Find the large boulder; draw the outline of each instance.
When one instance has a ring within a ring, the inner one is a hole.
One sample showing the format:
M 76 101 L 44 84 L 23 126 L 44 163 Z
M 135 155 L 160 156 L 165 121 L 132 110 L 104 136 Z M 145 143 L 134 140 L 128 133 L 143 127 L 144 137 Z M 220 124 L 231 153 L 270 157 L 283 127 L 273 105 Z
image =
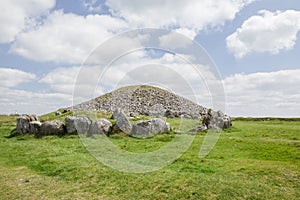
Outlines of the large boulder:
M 65 119 L 66 128 L 67 134 L 82 134 L 88 132 L 89 128 L 92 123 L 92 121 L 89 117 L 85 116 L 67 116 Z
M 132 129 L 132 126 L 129 120 L 124 113 L 124 112 L 118 109 L 115 109 L 117 110 L 113 112 L 113 116 L 115 120 L 116 119 L 115 125 L 113 126 L 112 133 L 122 132 L 129 133 L 130 133 Z
M 146 137 L 169 130 L 170 130 L 170 125 L 160 118 L 153 118 L 155 119 L 147 120 L 142 120 L 135 123 L 132 128 L 131 135 L 131 136 L 138 137 Z
M 93 123 L 90 127 L 88 132 L 88 136 L 90 136 L 96 134 L 109 134 L 109 133 L 111 130 L 112 126 L 111 122 L 106 119 L 100 118 L 102 119 L 99 119 Z
M 52 121 L 47 121 L 43 123 L 42 124 L 40 130 L 39 135 L 43 136 L 48 135 L 61 135 L 65 134 L 65 126 L 62 121 L 58 120 L 54 120 Z
M 117 108 L 113 110 L 112 114 L 111 119 L 117 119 L 117 116 L 120 114 L 121 110 L 120 108 Z
M 232 126 L 231 118 L 223 113 L 224 112 L 219 111 L 215 112 L 210 109 L 209 109 L 207 114 L 204 116 L 202 124 L 206 126 L 209 129 L 223 129 L 228 128 L 231 126 Z
M 36 121 L 38 120 L 37 116 L 33 115 L 22 115 L 17 118 L 17 122 L 16 129 L 17 133 L 22 134 L 30 133 L 30 127 L 29 123 L 32 121 Z
M 22 134 L 30 133 L 29 132 L 29 122 L 30 122 L 28 118 L 25 116 L 21 116 L 17 118 L 17 122 L 16 129 L 17 133 Z
M 32 121 L 30 122 L 29 123 L 29 132 L 33 134 L 39 134 L 41 126 L 42 126 L 42 123 L 39 121 Z
M 223 123 L 224 121 L 223 127 L 224 129 L 229 128 L 232 126 L 232 122 L 230 116 L 225 115 L 223 118 Z

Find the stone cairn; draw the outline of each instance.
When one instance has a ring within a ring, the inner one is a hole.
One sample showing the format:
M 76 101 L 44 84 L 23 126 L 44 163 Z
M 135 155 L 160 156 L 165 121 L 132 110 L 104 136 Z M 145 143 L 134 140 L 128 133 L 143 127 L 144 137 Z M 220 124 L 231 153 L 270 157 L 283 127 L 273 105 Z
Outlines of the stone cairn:
M 166 122 L 159 116 L 149 120 L 140 120 L 132 124 L 130 122 L 127 116 L 122 110 L 118 108 L 113 111 L 111 119 L 115 119 L 115 123 L 113 125 L 108 119 L 100 118 L 93 122 L 89 117 L 83 115 L 73 116 L 68 116 L 65 118 L 65 122 L 58 120 L 48 121 L 41 123 L 36 115 L 22 115 L 17 118 L 16 131 L 19 134 L 34 134 L 38 136 L 74 134 L 82 134 L 87 133 L 87 137 L 98 134 L 103 134 L 108 135 L 123 132 L 133 137 L 137 137 L 141 138 L 148 137 L 155 134 L 170 130 L 171 129 L 170 124 Z M 224 129 L 232 126 L 231 118 L 220 111 L 216 112 L 210 109 L 209 108 L 202 121 L 202 125 L 199 125 L 190 131 L 203 131 L 209 129 Z M 167 111 L 161 115 L 171 118 L 178 117 L 173 112 Z M 128 116 L 136 117 L 132 112 Z
M 90 118 L 86 116 L 81 115 L 77 116 L 67 116 L 65 119 L 65 123 L 59 120 L 55 120 L 43 122 L 38 121 L 38 118 L 34 115 L 22 115 L 17 118 L 16 132 L 19 134 L 34 134 L 38 136 L 54 135 L 77 134 L 82 134 L 87 133 L 87 136 L 91 136 L 97 134 L 103 134 L 107 135 L 121 132 L 125 132 L 131 136 L 144 137 L 144 135 L 148 135 L 162 132 L 170 130 L 170 125 L 163 120 L 159 118 L 155 118 L 150 120 L 143 120 L 139 121 L 132 125 L 129 120 L 124 113 L 124 112 L 117 108 L 113 113 L 112 118 L 116 119 L 115 120 L 115 124 L 113 124 L 108 120 L 103 118 L 97 119 L 94 123 Z
M 174 117 L 181 117 L 193 119 L 201 119 L 201 117 L 207 113 L 207 109 L 205 107 L 201 106 L 190 100 L 157 87 L 140 85 L 136 86 L 131 86 L 125 87 L 103 95 L 94 99 L 84 102 L 74 106 L 73 109 L 76 111 L 94 111 L 113 112 L 117 108 L 121 108 L 126 114 L 131 113 L 135 113 L 140 115 L 153 116 L 158 117 L 163 116 L 171 118 Z
M 220 111 L 216 112 L 201 106 L 190 100 L 156 87 L 141 85 L 137 86 L 130 86 L 119 89 L 96 98 L 74 106 L 72 109 L 75 111 L 97 111 L 112 112 L 112 119 L 116 119 L 114 125 L 108 119 L 98 119 L 93 122 L 88 116 L 67 116 L 64 122 L 59 120 L 48 121 L 41 123 L 35 115 L 23 115 L 17 118 L 16 132 L 19 134 L 25 134 L 30 133 L 41 136 L 48 135 L 81 134 L 85 133 L 89 136 L 97 134 L 106 134 L 106 135 L 123 132 L 135 137 L 142 137 L 153 134 L 170 130 L 170 125 L 163 120 L 162 117 L 171 118 L 178 118 L 195 119 L 200 120 L 202 124 L 190 131 L 202 131 L 208 129 L 221 129 L 228 128 L 232 125 L 230 117 Z M 141 120 L 132 125 L 126 115 L 134 118 L 138 115 L 152 116 L 156 118 L 149 120 Z M 71 111 L 71 108 L 66 108 L 61 112 L 59 111 L 55 112 L 55 116 L 59 116 L 67 112 Z

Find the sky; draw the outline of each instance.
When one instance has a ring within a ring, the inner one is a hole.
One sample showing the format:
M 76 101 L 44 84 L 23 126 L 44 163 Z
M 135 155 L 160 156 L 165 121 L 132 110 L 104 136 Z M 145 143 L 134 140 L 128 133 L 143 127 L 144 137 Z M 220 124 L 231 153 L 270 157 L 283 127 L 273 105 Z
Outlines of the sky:
M 92 95 L 85 95 L 85 91 L 93 91 L 94 97 L 103 94 L 122 85 L 146 83 L 173 90 L 181 85 L 177 94 L 188 97 L 183 82 L 190 86 L 194 93 L 195 101 L 207 107 L 213 107 L 212 99 L 215 94 L 209 85 L 214 76 L 221 81 L 224 98 L 224 112 L 232 116 L 270 117 L 300 117 L 300 68 L 299 64 L 300 48 L 300 1 L 296 0 L 185 0 L 100 0 L 11 0 L 0 3 L 0 114 L 23 113 L 43 114 L 74 104 L 74 88 L 78 87 L 83 90 L 76 94 L 82 102 Z M 116 57 L 124 50 L 136 49 L 127 54 L 117 58 L 105 72 L 102 78 L 99 73 L 105 69 L 105 64 L 98 61 L 92 65 L 86 61 L 91 61 L 95 51 L 101 52 L 101 59 Z M 203 50 L 202 55 L 192 55 L 191 46 L 183 46 L 190 42 L 199 45 Z M 143 48 L 149 39 L 163 50 Z M 146 28 L 165 30 L 156 34 L 141 30 Z M 108 50 L 100 51 L 105 45 L 109 46 Z M 198 73 L 191 65 L 199 67 Z M 205 62 L 199 58 L 211 59 Z M 178 58 L 188 60 L 189 64 Z M 167 49 L 177 51 L 170 53 Z

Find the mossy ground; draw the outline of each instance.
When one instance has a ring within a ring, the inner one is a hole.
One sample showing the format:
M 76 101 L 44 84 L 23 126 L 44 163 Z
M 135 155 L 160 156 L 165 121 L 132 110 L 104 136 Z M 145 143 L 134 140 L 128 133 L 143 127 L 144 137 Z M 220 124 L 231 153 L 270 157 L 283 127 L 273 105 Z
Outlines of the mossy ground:
M 227 199 L 300 199 L 300 120 L 247 120 L 235 119 L 233 127 L 223 132 L 217 144 L 208 156 L 202 159 L 198 158 L 199 150 L 206 133 L 198 133 L 188 151 L 180 158 L 173 163 L 155 172 L 140 174 L 133 174 L 118 172 L 101 164 L 86 150 L 77 135 L 59 137 L 55 136 L 49 136 L 38 138 L 28 135 L 6 138 L 15 127 L 15 116 L 0 116 L 0 199 Z M 145 152 L 154 150 L 166 144 L 172 140 L 174 133 L 170 132 L 147 139 L 137 139 L 129 137 L 124 134 L 112 135 L 109 139 L 121 148 L 133 152 Z M 56 117 L 51 113 L 40 118 L 44 121 L 58 118 L 64 119 L 65 115 Z M 170 123 L 178 126 L 179 122 L 172 118 Z

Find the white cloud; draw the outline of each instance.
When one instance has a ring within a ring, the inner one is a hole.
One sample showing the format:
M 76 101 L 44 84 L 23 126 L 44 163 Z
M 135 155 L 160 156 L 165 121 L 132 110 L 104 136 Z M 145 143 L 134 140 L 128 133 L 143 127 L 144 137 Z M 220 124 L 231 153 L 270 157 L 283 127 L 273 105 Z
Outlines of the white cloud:
M 161 27 L 168 28 L 177 27 L 191 29 L 196 31 L 203 30 L 204 28 L 222 25 L 228 20 L 232 20 L 239 11 L 245 6 L 254 1 L 255 0 L 218 0 L 214 1 L 208 0 L 188 0 L 190 1 L 182 0 L 163 0 L 165 1 L 157 0 L 149 0 L 145 1 L 135 0 L 107 0 L 106 4 L 110 9 L 114 16 L 122 17 L 135 27 Z
M 30 73 L 15 69 L 7 68 L 0 68 L 0 109 L 1 107 L 0 114 L 11 114 L 16 112 L 21 113 L 26 113 L 41 114 L 53 111 L 61 107 L 66 107 L 72 105 L 72 97 L 71 95 L 58 92 L 36 92 L 24 90 L 23 83 L 31 82 L 37 80 L 37 78 L 35 74 Z M 60 76 L 60 78 L 65 78 L 67 77 Z M 54 80 L 58 82 L 58 79 Z M 50 78 L 47 80 L 50 81 Z
M 230 115 L 239 116 L 273 116 L 292 117 L 299 116 L 300 110 L 300 70 L 283 70 L 280 71 L 264 73 L 238 74 L 227 77 L 224 81 L 225 90 L 227 98 L 226 104 L 227 106 L 227 111 Z
M 130 31 L 128 35 L 119 35 L 114 37 L 110 40 L 108 40 L 95 49 L 89 56 L 86 60 L 84 64 L 92 65 L 96 65 L 95 64 L 104 66 L 117 59 L 124 54 L 128 57 L 129 61 L 133 59 L 131 55 L 134 54 L 136 57 L 138 52 L 138 57 L 140 58 L 144 56 L 144 52 L 139 50 L 144 48 L 146 41 L 148 42 L 149 40 L 149 35 L 147 34 L 133 34 L 134 36 L 130 35 Z
M 39 114 L 43 114 L 51 112 L 57 110 L 58 108 L 72 106 L 72 97 L 73 96 L 59 93 L 43 93 L 12 89 L 0 87 L 1 98 L 0 99 L 1 114 L 11 114 L 16 112 L 20 114 L 26 113 Z
M 297 38 L 297 34 L 300 29 L 300 11 L 291 10 L 271 12 L 263 10 L 258 13 L 262 15 L 253 16 L 248 19 L 243 23 L 241 27 L 236 30 L 237 31 L 226 38 L 227 46 L 230 52 L 232 52 L 237 58 L 241 58 L 247 54 L 254 52 L 269 52 L 273 54 L 276 54 L 283 50 L 292 49 L 296 42 Z
M 0 31 L 0 43 L 5 43 L 12 42 L 17 34 L 21 32 L 25 27 L 27 23 L 31 23 L 32 18 L 37 17 L 48 12 L 52 8 L 53 8 L 55 4 L 55 0 L 42 0 L 44 1 L 36 0 L 9 0 L 5 1 L 1 1 L 0 12 L 0 22 L 1 26 Z
M 38 81 L 40 83 L 45 84 L 51 88 L 50 92 L 59 93 L 67 95 L 71 95 L 75 94 L 76 104 L 80 103 L 84 100 L 88 100 L 103 94 L 102 88 L 100 87 L 96 88 L 100 74 L 100 66 L 92 66 L 78 67 L 63 67 L 57 68 L 50 72 Z M 79 73 L 80 75 L 78 79 Z M 75 93 L 74 92 L 75 89 Z
M 192 44 L 192 40 L 190 40 L 184 37 L 184 39 L 181 34 L 179 34 L 176 32 L 170 32 L 170 33 L 159 37 L 159 42 L 161 47 L 166 48 L 174 49 L 185 48 Z
M 192 0 L 187 2 L 182 0 L 176 2 L 167 0 L 162 3 L 158 0 L 150 1 L 143 1 L 129 0 L 121 1 L 109 0 L 105 3 L 109 8 L 113 15 L 99 15 L 99 14 L 83 16 L 70 13 L 66 14 L 61 10 L 54 11 L 45 18 L 40 18 L 39 22 L 31 26 L 27 26 L 25 31 L 20 32 L 15 38 L 9 51 L 29 59 L 42 62 L 47 61 L 59 63 L 78 64 L 82 63 L 89 53 L 100 44 L 114 35 L 129 28 L 142 28 L 146 27 L 165 28 L 171 28 L 183 34 L 192 39 L 194 39 L 198 32 L 208 27 L 214 27 L 223 25 L 228 20 L 232 20 L 235 16 L 242 8 L 255 0 L 230 0 L 214 1 L 206 0 L 202 1 Z M 83 4 L 94 11 L 98 8 L 98 3 L 93 0 L 83 1 Z M 171 34 L 169 39 L 165 37 L 163 41 L 167 40 L 173 42 L 175 38 Z M 172 44 L 180 45 L 180 43 L 176 42 Z
M 56 92 L 58 92 L 66 94 L 72 94 L 74 89 L 74 85 L 76 81 L 77 76 L 80 69 L 80 67 L 71 67 L 65 68 L 61 67 L 54 70 L 49 73 L 38 82 L 43 83 L 50 85 L 49 86 Z
M 10 51 L 32 60 L 39 61 L 50 61 L 62 63 L 81 63 L 86 56 L 96 47 L 107 39 L 113 36 L 117 32 L 125 28 L 127 24 L 123 20 L 112 17 L 108 15 L 93 15 L 83 16 L 72 14 L 66 14 L 62 10 L 52 12 L 42 24 L 26 32 L 19 34 L 12 46 Z
M 103 94 L 108 89 L 118 88 L 120 85 L 143 84 L 154 83 L 172 85 L 172 88 L 185 95 L 189 95 L 186 89 L 181 86 L 182 82 L 178 81 L 179 79 L 184 80 L 189 84 L 197 84 L 197 89 L 202 93 L 206 89 L 205 80 L 202 80 L 203 77 L 209 78 L 211 74 L 205 66 L 200 73 L 206 73 L 201 75 L 193 66 L 181 58 L 184 57 L 192 61 L 194 60 L 188 55 L 178 55 L 166 54 L 161 57 L 153 58 L 146 56 L 146 52 L 142 50 L 138 51 L 134 51 L 119 58 L 106 69 L 102 65 L 84 66 L 83 68 L 77 67 L 64 67 L 58 68 L 50 72 L 38 82 L 46 84 L 51 88 L 51 92 L 57 92 L 67 94 L 72 94 L 76 82 L 75 103 L 79 103 L 83 99 L 87 100 Z M 158 68 L 164 71 L 157 74 Z
M 34 80 L 36 78 L 35 74 L 25 72 L 20 70 L 9 68 L 0 68 L 0 87 L 14 87 L 22 83 L 30 82 Z
M 184 35 L 189 38 L 189 39 L 194 40 L 195 36 L 196 38 L 197 33 L 193 30 L 186 28 L 179 28 L 174 31 L 178 32 L 180 34 Z
M 98 5 L 97 2 L 98 4 L 97 0 L 84 0 L 83 2 L 83 6 L 90 12 L 98 12 L 102 11 L 103 7 L 102 9 L 102 5 Z

